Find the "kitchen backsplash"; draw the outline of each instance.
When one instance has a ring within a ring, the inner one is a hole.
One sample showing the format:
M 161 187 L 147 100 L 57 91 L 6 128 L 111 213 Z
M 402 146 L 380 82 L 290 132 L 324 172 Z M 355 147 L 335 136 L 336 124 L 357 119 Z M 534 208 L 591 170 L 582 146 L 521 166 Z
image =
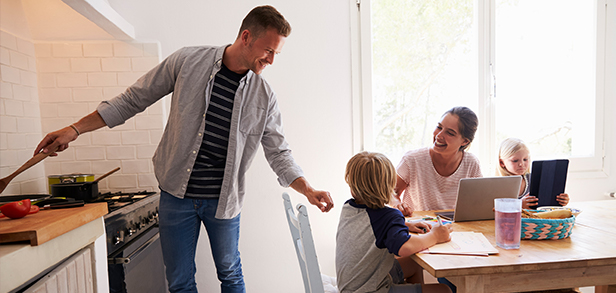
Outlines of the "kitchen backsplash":
M 30 42 L 1 31 L 1 75 L 2 80 L 0 118 L 0 177 L 6 176 L 15 170 L 31 157 L 36 146 L 45 134 L 71 124 L 95 110 L 100 101 L 110 99 L 122 92 L 148 70 L 160 62 L 159 43 L 131 43 L 112 41 L 62 42 Z M 82 135 L 57 157 L 50 157 L 14 179 L 3 194 L 47 193 L 47 175 L 78 173 L 93 174 L 97 177 L 117 167 L 121 167 L 120 171 L 99 182 L 99 190 L 104 191 L 121 191 L 157 190 L 157 183 L 153 173 L 151 158 L 161 137 L 165 121 L 165 112 L 162 99 L 143 112 L 128 120 L 125 124 L 112 129 L 105 128 Z
M 0 177 L 4 177 L 12 173 L 30 158 L 32 157 L 34 150 L 41 138 L 41 126 L 40 107 L 37 86 L 37 70 L 34 44 L 30 41 L 19 38 L 0 30 L 0 73 L 1 77 L 0 90 Z M 39 193 L 46 190 L 44 165 L 40 164 L 31 168 L 14 179 L 2 194 L 14 194 Z

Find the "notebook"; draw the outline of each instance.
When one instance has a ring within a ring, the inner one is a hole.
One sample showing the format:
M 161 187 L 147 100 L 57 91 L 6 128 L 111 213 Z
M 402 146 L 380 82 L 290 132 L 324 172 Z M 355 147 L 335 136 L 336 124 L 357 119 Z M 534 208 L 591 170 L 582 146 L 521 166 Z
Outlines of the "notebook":
M 533 161 L 532 165 L 531 174 L 530 187 L 529 194 L 538 197 L 538 205 L 533 208 L 543 206 L 561 206 L 556 199 L 557 195 L 564 193 L 566 182 L 569 160 L 565 159 L 560 159 L 558 160 L 545 160 Z
M 520 176 L 507 176 L 505 177 L 491 177 L 465 178 L 460 180 L 454 212 L 438 212 L 435 214 L 451 219 L 455 222 L 483 220 L 490 220 L 494 219 L 494 198 L 517 198 L 519 193 L 522 177 Z

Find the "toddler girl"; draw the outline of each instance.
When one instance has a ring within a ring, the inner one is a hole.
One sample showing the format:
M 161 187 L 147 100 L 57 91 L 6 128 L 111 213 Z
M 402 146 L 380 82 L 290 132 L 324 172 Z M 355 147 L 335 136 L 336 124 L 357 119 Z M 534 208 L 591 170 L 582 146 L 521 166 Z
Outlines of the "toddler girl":
M 522 200 L 522 208 L 527 209 L 536 206 L 538 200 L 535 196 L 529 195 L 530 183 L 530 154 L 529 150 L 522 140 L 515 138 L 509 138 L 502 141 L 499 151 L 499 164 L 497 172 L 497 175 L 502 176 L 508 176 L 517 175 L 522 176 L 523 179 L 520 188 L 519 196 Z M 557 196 L 557 201 L 563 206 L 567 205 L 569 201 L 569 197 L 567 193 L 563 193 Z

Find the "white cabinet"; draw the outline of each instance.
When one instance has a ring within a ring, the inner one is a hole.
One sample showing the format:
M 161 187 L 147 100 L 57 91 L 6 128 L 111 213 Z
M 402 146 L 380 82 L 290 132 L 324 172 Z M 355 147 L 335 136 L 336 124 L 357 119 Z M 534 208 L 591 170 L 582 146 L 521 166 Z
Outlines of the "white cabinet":
M 24 292 L 27 293 L 66 293 L 73 292 L 94 293 L 93 279 L 92 275 L 93 269 L 91 258 L 92 253 L 90 248 L 86 247 L 72 256 L 38 281 Z
M 0 244 L 0 292 L 10 292 L 26 283 L 33 282 L 33 278 L 61 263 L 54 271 L 64 265 L 69 265 L 71 259 L 79 253 L 89 253 L 89 264 L 86 270 L 85 265 L 86 260 L 78 261 L 84 263 L 79 270 L 84 272 L 84 277 L 90 280 L 92 291 L 48 291 L 52 292 L 109 292 L 107 269 L 106 237 L 103 218 L 101 217 L 37 246 L 22 243 L 12 244 Z M 73 275 L 78 278 L 79 273 L 75 272 Z M 85 271 L 89 270 L 89 276 Z M 47 292 L 45 291 L 32 291 L 36 292 Z M 73 269 L 69 268 L 67 272 Z

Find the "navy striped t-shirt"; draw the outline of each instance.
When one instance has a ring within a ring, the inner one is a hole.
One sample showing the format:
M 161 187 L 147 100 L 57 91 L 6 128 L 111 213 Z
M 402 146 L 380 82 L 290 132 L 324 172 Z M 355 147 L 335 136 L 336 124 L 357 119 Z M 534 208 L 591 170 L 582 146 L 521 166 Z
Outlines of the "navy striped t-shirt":
M 206 112 L 205 125 L 203 140 L 189 180 L 187 190 L 185 196 L 199 198 L 218 198 L 220 194 L 226 159 L 231 119 L 235 93 L 239 85 L 239 82 L 245 74 L 238 74 L 230 70 L 222 63 L 221 70 L 216 74 L 208 108 Z

